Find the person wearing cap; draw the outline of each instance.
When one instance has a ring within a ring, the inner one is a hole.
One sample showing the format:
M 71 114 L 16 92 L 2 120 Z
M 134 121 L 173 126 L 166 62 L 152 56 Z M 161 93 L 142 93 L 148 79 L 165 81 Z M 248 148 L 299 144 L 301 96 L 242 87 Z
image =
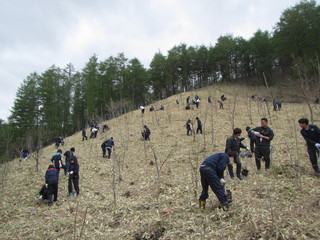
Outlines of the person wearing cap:
M 256 136 L 256 140 L 255 142 L 256 146 L 255 151 L 255 159 L 257 170 L 261 170 L 261 159 L 263 158 L 265 162 L 265 170 L 268 170 L 270 167 L 270 144 L 274 137 L 274 134 L 272 130 L 268 125 L 268 119 L 266 118 L 262 118 L 261 121 L 261 126 L 255 128 L 250 132 Z
M 68 189 L 69 195 L 70 197 L 73 189 L 73 186 L 76 192 L 77 197 L 78 196 L 80 192 L 79 185 L 79 166 L 77 158 L 74 154 L 73 156 L 70 163 L 68 185 Z
M 319 168 L 317 159 L 319 155 L 320 143 L 320 129 L 315 125 L 309 125 L 309 120 L 306 118 L 302 118 L 298 120 L 299 125 L 301 128 L 300 132 L 304 139 L 305 139 L 307 147 L 307 151 L 309 156 L 310 161 L 314 170 L 314 175 L 316 176 L 320 176 Z
M 47 170 L 45 174 L 45 181 L 48 187 L 48 205 L 51 206 L 52 204 L 52 193 L 54 196 L 53 202 L 58 200 L 58 189 L 59 173 L 57 169 L 52 165 L 49 165 Z
M 229 155 L 229 157 L 233 157 L 234 159 L 234 163 L 236 163 L 236 173 L 237 177 L 239 180 L 243 180 L 242 176 L 241 175 L 241 162 L 239 157 L 240 149 L 240 148 L 249 149 L 240 141 L 244 140 L 244 138 L 240 138 L 242 131 L 240 128 L 236 128 L 233 130 L 233 134 L 231 137 L 227 138 L 226 143 L 225 153 Z M 228 168 L 229 174 L 231 178 L 234 178 L 233 168 L 232 164 L 227 164 Z
M 214 193 L 218 199 L 222 207 L 225 211 L 229 209 L 229 204 L 231 201 L 227 196 L 225 192 L 224 182 L 224 171 L 228 163 L 232 163 L 234 160 L 234 158 L 229 156 L 225 153 L 217 153 L 210 156 L 204 160 L 199 169 L 201 177 L 202 192 L 199 198 L 199 206 L 201 210 L 205 209 L 206 200 L 209 196 L 208 191 L 209 186 Z

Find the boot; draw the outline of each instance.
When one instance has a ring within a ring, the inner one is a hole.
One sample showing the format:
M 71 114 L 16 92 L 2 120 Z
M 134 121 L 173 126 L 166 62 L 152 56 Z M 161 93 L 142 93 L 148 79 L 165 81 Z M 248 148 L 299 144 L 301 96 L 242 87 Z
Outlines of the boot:
M 236 172 L 237 176 L 237 177 L 239 180 L 243 180 L 242 176 L 241 175 L 241 166 L 237 166 Z
M 230 207 L 230 203 L 227 201 L 228 202 L 220 203 L 220 207 L 224 210 L 222 211 L 228 211 L 229 207 Z
M 200 210 L 204 211 L 205 209 L 205 207 L 206 201 L 199 200 L 199 206 Z

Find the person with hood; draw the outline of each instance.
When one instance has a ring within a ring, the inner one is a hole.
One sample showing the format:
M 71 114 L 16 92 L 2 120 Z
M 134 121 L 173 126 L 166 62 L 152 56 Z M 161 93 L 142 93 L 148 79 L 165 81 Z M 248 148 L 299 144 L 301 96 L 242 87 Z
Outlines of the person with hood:
M 314 175 L 318 177 L 320 176 L 319 168 L 318 163 L 318 159 L 320 147 L 320 130 L 318 126 L 309 124 L 309 120 L 306 118 L 302 118 L 298 120 L 299 125 L 301 128 L 300 132 L 304 139 L 305 139 L 307 147 L 307 151 L 309 156 L 310 161 L 314 170 Z
M 199 206 L 201 210 L 205 210 L 206 199 L 209 197 L 208 190 L 209 186 L 214 193 L 218 199 L 224 211 L 228 210 L 231 199 L 228 199 L 225 190 L 224 183 L 225 185 L 224 175 L 224 171 L 228 163 L 232 163 L 234 159 L 225 153 L 217 153 L 210 156 L 204 160 L 199 169 L 201 177 L 202 192 L 199 198 Z
M 244 140 L 240 138 L 242 132 L 240 128 L 235 128 L 233 131 L 233 135 L 226 140 L 226 146 L 225 153 L 229 155 L 229 157 L 233 157 L 234 159 L 234 163 L 236 163 L 236 173 L 237 177 L 239 180 L 243 180 L 242 176 L 241 175 L 241 162 L 239 157 L 240 149 L 240 148 L 249 149 L 240 141 Z M 228 168 L 229 174 L 231 178 L 234 178 L 233 168 L 232 164 L 228 164 Z
M 80 192 L 79 185 L 79 166 L 77 158 L 74 154 L 73 156 L 70 163 L 69 171 L 68 188 L 69 196 L 71 196 L 73 190 L 73 186 L 76 192 L 77 197 L 78 196 Z
M 55 153 L 51 159 L 51 161 L 55 169 L 58 170 L 59 173 L 61 168 L 65 169 L 65 165 L 63 165 L 62 160 L 62 155 L 61 157 L 62 151 L 61 149 L 58 149 L 56 155 Z
M 110 159 L 113 146 L 114 146 L 114 141 L 112 136 L 111 138 L 107 140 L 102 143 L 101 147 L 103 151 L 103 157 L 105 158 L 107 157 L 106 155 L 106 151 L 108 151 L 108 155 L 108 159 Z
M 68 175 L 70 163 L 75 151 L 75 149 L 73 146 L 72 148 L 64 153 L 65 159 L 65 175 Z
M 255 134 L 256 138 L 256 140 L 255 145 L 256 143 L 255 152 L 255 158 L 257 170 L 261 170 L 261 159 L 263 158 L 265 162 L 265 170 L 268 170 L 270 167 L 270 162 L 271 164 L 270 157 L 270 144 L 274 137 L 274 134 L 272 130 L 268 125 L 268 119 L 266 118 L 262 118 L 261 121 L 261 126 L 259 127 L 254 128 L 250 133 Z
M 59 173 L 57 169 L 55 169 L 53 165 L 49 165 L 47 170 L 45 174 L 45 181 L 48 187 L 48 206 L 51 206 L 52 204 L 52 195 L 53 193 L 54 197 L 53 201 L 56 202 L 58 199 L 58 189 Z

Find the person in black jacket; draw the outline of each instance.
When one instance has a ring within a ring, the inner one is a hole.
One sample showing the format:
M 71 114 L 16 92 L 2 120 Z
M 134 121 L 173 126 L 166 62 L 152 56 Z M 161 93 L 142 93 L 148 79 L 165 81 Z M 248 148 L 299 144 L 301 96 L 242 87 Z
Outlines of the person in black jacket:
M 189 135 L 189 132 L 191 136 L 192 134 L 192 123 L 190 119 L 188 119 L 186 123 L 187 135 Z
M 79 166 L 78 161 L 75 155 L 73 155 L 73 156 L 70 163 L 68 184 L 68 188 L 69 196 L 71 196 L 73 187 L 71 186 L 73 185 L 76 192 L 77 197 L 78 196 L 80 192 L 79 185 Z
M 107 140 L 102 143 L 101 147 L 103 151 L 103 157 L 105 158 L 107 157 L 106 154 L 106 150 L 108 150 L 108 158 L 109 160 L 111 156 L 112 149 L 114 145 L 113 137 L 111 137 L 111 138 Z
M 110 130 L 109 126 L 106 124 L 104 124 L 103 127 L 103 132 Z
M 233 131 L 233 136 L 229 137 L 226 141 L 226 146 L 225 153 L 234 158 L 234 162 L 235 162 L 237 166 L 236 171 L 237 178 L 240 180 L 244 180 L 243 179 L 241 175 L 241 162 L 239 157 L 240 149 L 241 148 L 247 149 L 247 148 L 241 141 L 244 139 L 240 139 L 240 134 L 241 136 L 242 130 L 239 128 L 235 128 Z M 231 178 L 234 178 L 233 168 L 232 164 L 228 164 L 228 170 Z
M 196 132 L 198 135 L 199 131 L 201 135 L 202 133 L 202 124 L 201 120 L 197 117 L 196 116 L 197 124 L 197 128 Z
M 49 165 L 49 166 L 45 174 L 45 179 L 46 183 L 48 186 L 48 205 L 51 206 L 52 204 L 52 194 L 54 195 L 54 199 L 53 201 L 57 201 L 58 197 L 58 189 L 59 173 L 57 169 L 55 169 L 53 165 Z
M 298 120 L 299 125 L 301 128 L 300 132 L 306 141 L 307 146 L 307 150 L 309 157 L 311 163 L 314 170 L 314 175 L 316 176 L 320 176 L 317 158 L 318 158 L 319 154 L 320 144 L 320 129 L 315 125 L 309 125 L 309 120 L 306 118 L 302 118 Z
M 75 151 L 75 149 L 73 146 L 72 148 L 64 153 L 65 159 L 65 175 L 67 175 L 69 171 L 69 168 L 71 160 Z
M 144 135 L 144 140 L 149 140 L 150 142 L 150 137 L 151 133 L 150 129 L 145 125 L 144 124 L 143 137 Z
M 60 149 L 58 149 L 56 155 L 55 153 L 51 159 L 52 162 L 54 166 L 54 168 L 58 170 L 59 173 L 61 168 L 65 169 L 65 165 L 63 165 L 62 160 L 61 153 L 62 155 L 62 150 Z
M 253 129 L 248 126 L 246 128 L 248 138 L 249 136 L 250 144 L 250 150 L 253 154 L 254 152 L 254 146 L 256 139 L 256 135 L 251 132 Z
M 87 134 L 86 133 L 86 129 L 84 129 L 86 128 L 82 129 L 82 141 L 84 141 L 84 139 L 88 140 Z
M 273 139 L 274 138 L 274 134 L 271 128 L 268 127 L 268 121 L 266 118 L 262 118 L 261 121 L 261 126 L 259 127 L 254 128 L 250 133 L 255 134 L 256 138 L 256 143 L 255 141 L 256 146 L 255 151 L 255 158 L 257 169 L 258 170 L 262 169 L 261 168 L 261 159 L 263 158 L 265 161 L 265 168 L 267 171 L 270 167 L 270 143 Z
M 199 198 L 199 205 L 201 210 L 205 210 L 205 204 L 206 200 L 209 196 L 208 191 L 209 186 L 217 197 L 224 211 L 228 210 L 229 204 L 231 200 L 226 197 L 224 185 L 225 182 L 223 173 L 228 163 L 232 163 L 234 159 L 226 154 L 224 153 L 217 153 L 210 156 L 204 160 L 199 169 L 201 177 L 202 192 Z

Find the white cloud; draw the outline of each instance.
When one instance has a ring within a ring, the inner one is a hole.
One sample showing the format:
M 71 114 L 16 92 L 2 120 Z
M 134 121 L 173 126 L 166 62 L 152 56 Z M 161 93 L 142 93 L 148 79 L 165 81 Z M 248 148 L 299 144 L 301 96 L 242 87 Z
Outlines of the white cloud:
M 189 0 L 137 0 L 133 1 L 115 0 L 95 0 L 91 1 L 77 0 L 61 1 L 63 0 L 49 1 L 35 0 L 31 1 L 13 0 L 1 3 L 0 14 L 0 81 L 2 85 L 0 96 L 0 118 L 6 118 L 12 105 L 17 88 L 26 77 L 34 71 L 41 73 L 54 64 L 62 68 L 71 62 L 77 70 L 81 70 L 84 65 L 94 53 L 98 55 L 100 60 L 122 52 L 129 58 L 137 57 L 147 67 L 156 52 L 160 50 L 164 54 L 175 45 L 182 43 L 189 45 L 214 45 L 219 36 L 231 33 L 235 36 L 242 36 L 248 39 L 259 27 L 263 30 L 271 30 L 285 8 L 292 6 L 298 2 L 294 0 L 284 0 L 280 1 L 272 0 L 228 0 L 224 1 L 202 0 L 197 1 Z

